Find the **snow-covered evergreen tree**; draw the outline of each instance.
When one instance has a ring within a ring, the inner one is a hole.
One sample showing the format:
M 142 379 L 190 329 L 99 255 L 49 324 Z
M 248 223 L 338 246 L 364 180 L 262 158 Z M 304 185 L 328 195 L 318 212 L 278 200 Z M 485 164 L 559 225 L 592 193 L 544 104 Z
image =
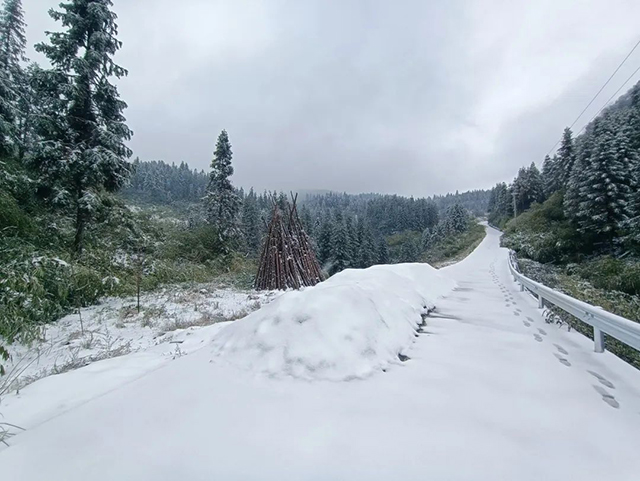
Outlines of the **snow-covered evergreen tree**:
M 21 0 L 4 0 L 0 17 L 0 134 L 4 141 L 0 145 L 5 154 L 14 149 L 18 142 L 17 134 L 18 130 L 16 123 L 20 120 L 19 108 L 25 104 L 21 101 L 28 84 L 21 63 L 27 61 L 25 56 L 26 42 L 24 14 Z
M 575 163 L 575 148 L 571 129 L 568 127 L 564 129 L 558 154 L 556 164 L 557 168 L 556 177 L 554 182 L 556 185 L 556 191 L 564 187 L 569 180 Z
M 422 249 L 426 251 L 427 250 L 431 247 L 433 238 L 433 229 L 431 228 L 425 228 L 422 234 L 421 240 L 422 248 Z
M 244 198 L 242 206 L 242 230 L 245 244 L 249 253 L 254 254 L 259 252 L 261 241 L 261 234 L 260 221 L 256 195 L 252 188 Z
M 511 190 L 506 183 L 498 183 L 492 190 L 488 219 L 490 223 L 499 224 L 508 219 L 513 217 L 513 207 Z
M 9 71 L 12 76 L 16 76 L 20 74 L 22 70 L 21 63 L 27 61 L 25 54 L 27 41 L 25 32 L 26 26 L 24 19 L 24 13 L 21 0 L 4 0 L 0 22 L 0 68 Z
M 420 249 L 416 242 L 413 238 L 408 238 L 402 245 L 400 253 L 400 261 L 404 263 L 410 263 L 417 262 L 418 258 L 420 254 Z
M 309 209 L 303 204 L 300 210 L 300 219 L 304 229 L 306 233 L 309 237 L 313 237 L 315 233 L 315 224 L 312 217 Z
M 632 176 L 628 174 L 636 165 L 637 153 L 632 148 L 627 120 L 617 115 L 607 115 L 596 124 L 592 132 L 592 144 L 581 152 L 586 156 L 579 160 L 580 172 L 575 174 L 571 180 L 569 200 L 571 207 L 569 211 L 570 216 L 576 221 L 581 232 L 592 234 L 611 245 L 620 232 L 628 218 L 628 207 L 633 185 Z
M 334 227 L 331 219 L 326 217 L 320 226 L 318 238 L 318 260 L 321 265 L 325 265 L 330 260 L 332 253 L 332 240 Z
M 637 250 L 640 250 L 640 161 L 637 160 L 633 177 L 634 183 L 634 188 L 631 194 L 627 207 L 629 218 L 625 227 L 627 234 L 625 240 L 635 246 Z
M 361 268 L 367 268 L 376 263 L 376 256 L 375 245 L 372 233 L 368 225 L 364 221 L 359 219 L 357 231 L 359 243 L 356 260 L 356 267 Z
M 445 218 L 445 227 L 449 232 L 459 233 L 464 231 L 467 229 L 469 221 L 467 213 L 463 207 L 459 204 L 455 204 L 447 210 Z
M 350 255 L 349 244 L 345 223 L 339 213 L 334 225 L 331 242 L 332 248 L 331 258 L 332 262 L 329 271 L 330 275 L 333 275 L 351 266 L 352 260 Z
M 545 197 L 544 188 L 544 184 L 543 179 L 541 173 L 533 161 L 527 171 L 528 189 L 531 203 L 535 202 L 539 203 L 543 202 Z
M 12 104 L 13 98 L 13 90 L 9 75 L 4 70 L 0 70 L 0 156 L 5 156 L 11 153 L 13 144 L 12 139 L 14 135 L 14 110 Z
M 110 82 L 112 77 L 121 78 L 127 74 L 126 70 L 114 63 L 112 58 L 122 45 L 117 36 L 116 14 L 111 10 L 112 0 L 72 0 L 59 6 L 60 10 L 50 10 L 50 16 L 64 27 L 62 31 L 48 32 L 49 42 L 36 45 L 36 50 L 46 55 L 52 66 L 52 73 L 46 77 L 49 83 L 46 90 L 52 94 L 49 101 L 56 109 L 50 109 L 41 121 L 42 142 L 33 163 L 41 174 L 40 181 L 51 189 L 58 199 L 68 199 L 74 214 L 75 226 L 74 249 L 79 255 L 83 250 L 85 229 L 97 204 L 101 190 L 117 190 L 124 184 L 129 172 L 128 159 L 132 153 L 124 143 L 131 138 L 132 133 L 125 123 L 123 114 L 126 104 L 119 97 L 117 87 Z
M 562 184 L 561 178 L 560 163 L 556 154 L 551 158 L 547 155 L 544 160 L 543 165 L 543 169 L 541 174 L 541 178 L 543 186 L 543 192 L 545 197 L 550 197 L 555 192 L 566 187 L 566 183 Z
M 384 237 L 380 237 L 377 246 L 377 264 L 387 264 L 390 262 L 389 249 L 387 241 Z
M 43 71 L 36 63 L 30 63 L 22 73 L 18 80 L 18 93 L 14 103 L 14 123 L 13 136 L 18 158 L 21 162 L 29 152 L 33 152 L 34 148 L 38 139 L 36 128 L 36 122 L 40 111 L 39 108 L 42 103 L 42 99 L 38 90 L 38 88 L 46 74 Z
M 353 261 L 357 260 L 361 239 L 360 241 L 359 233 L 354 226 L 353 219 L 348 214 L 344 220 L 347 242 L 347 246 L 348 258 Z
M 234 170 L 232 164 L 232 153 L 231 146 L 227 132 L 223 130 L 218 138 L 209 176 L 209 182 L 204 200 L 207 213 L 208 222 L 216 229 L 221 243 L 221 249 L 228 252 L 232 247 L 232 243 L 237 240 L 238 232 L 238 216 L 241 205 L 241 201 L 230 180 Z

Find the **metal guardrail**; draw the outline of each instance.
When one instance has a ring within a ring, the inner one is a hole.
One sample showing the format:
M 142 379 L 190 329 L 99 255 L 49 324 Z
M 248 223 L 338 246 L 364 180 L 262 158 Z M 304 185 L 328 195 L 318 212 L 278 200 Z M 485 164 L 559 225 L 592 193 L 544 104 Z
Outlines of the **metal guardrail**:
M 519 283 L 521 292 L 528 288 L 538 299 L 538 307 L 542 309 L 547 302 L 560 308 L 584 322 L 593 327 L 594 335 L 595 351 L 602 353 L 605 348 L 605 333 L 640 351 L 640 323 L 635 322 L 604 310 L 600 307 L 594 306 L 559 292 L 530 279 L 519 272 L 513 264 L 513 251 L 510 251 L 508 265 L 514 281 Z

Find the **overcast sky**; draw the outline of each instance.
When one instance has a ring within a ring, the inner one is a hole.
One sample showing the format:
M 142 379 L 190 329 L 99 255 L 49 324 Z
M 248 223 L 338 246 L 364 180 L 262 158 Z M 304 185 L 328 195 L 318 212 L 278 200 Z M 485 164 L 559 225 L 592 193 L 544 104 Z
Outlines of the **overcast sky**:
M 420 196 L 493 186 L 496 182 L 511 180 L 519 166 L 540 161 L 639 39 L 640 0 L 486 0 L 470 1 L 230 0 L 114 0 L 123 46 L 115 60 L 130 72 L 119 85 L 122 97 L 129 105 L 126 115 L 134 134 L 131 147 L 142 160 L 186 161 L 193 167 L 208 169 L 218 132 L 226 128 L 233 144 L 236 185 L 261 189 L 328 189 L 352 192 L 378 192 Z M 25 0 L 24 4 L 30 45 L 45 39 L 44 30 L 57 28 L 46 12 L 59 0 Z M 640 64 L 640 46 L 574 129 L 578 131 Z M 30 47 L 29 57 L 43 61 Z

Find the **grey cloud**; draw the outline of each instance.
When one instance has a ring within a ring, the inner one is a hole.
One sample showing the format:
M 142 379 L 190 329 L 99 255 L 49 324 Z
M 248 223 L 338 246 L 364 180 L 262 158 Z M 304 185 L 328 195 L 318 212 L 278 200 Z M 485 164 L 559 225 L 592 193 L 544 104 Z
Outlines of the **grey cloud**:
M 589 71 L 567 84 L 572 72 L 561 75 L 552 93 L 542 86 L 534 92 L 519 91 L 512 83 L 527 80 L 521 73 L 547 67 L 549 54 L 573 62 L 573 50 L 559 51 L 552 40 L 532 50 L 527 34 L 537 43 L 542 34 L 508 24 L 524 9 L 532 16 L 530 3 L 475 2 L 371 1 L 274 1 L 264 2 L 185 0 L 115 0 L 124 47 L 117 60 L 131 72 L 119 87 L 129 106 L 127 118 L 135 134 L 131 146 L 142 159 L 184 160 L 198 168 L 207 169 L 218 132 L 226 127 L 234 147 L 235 183 L 246 187 L 287 189 L 302 188 L 388 192 L 417 195 L 486 187 L 513 176 L 519 165 L 539 159 L 579 109 L 582 101 L 571 94 L 574 89 L 592 94 L 606 62 L 595 59 Z M 30 0 L 26 6 L 31 40 L 41 40 L 43 30 L 50 24 L 44 12 L 56 1 Z M 609 40 L 609 58 L 620 58 L 628 43 L 619 31 L 636 33 L 631 20 L 616 24 L 617 37 Z M 612 15 L 627 9 L 640 14 L 639 8 L 622 1 L 611 3 Z M 532 105 L 524 101 L 529 93 L 536 100 Z M 604 42 L 595 33 L 589 42 Z M 529 55 L 514 62 L 521 50 Z M 495 18 L 486 11 L 504 11 Z

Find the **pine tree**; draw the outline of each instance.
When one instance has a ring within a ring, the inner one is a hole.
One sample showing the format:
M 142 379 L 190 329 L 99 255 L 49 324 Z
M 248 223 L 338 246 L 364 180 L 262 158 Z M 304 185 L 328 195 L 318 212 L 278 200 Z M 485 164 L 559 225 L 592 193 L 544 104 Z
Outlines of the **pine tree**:
M 528 191 L 530 205 L 535 202 L 541 203 L 545 200 L 544 185 L 542 175 L 533 161 L 527 171 Z
M 423 251 L 426 251 L 431 248 L 432 244 L 433 229 L 428 227 L 423 230 L 422 235 L 421 242 Z
M 633 179 L 634 181 L 634 189 L 630 197 L 629 202 L 627 207 L 629 215 L 629 219 L 626 225 L 627 231 L 627 235 L 625 240 L 635 246 L 637 250 L 640 250 L 640 161 L 637 160 Z
M 610 115 L 604 117 L 594 128 L 593 146 L 589 155 L 580 161 L 582 173 L 576 192 L 571 192 L 577 199 L 575 210 L 571 212 L 581 232 L 595 235 L 612 246 L 614 241 L 619 235 L 628 218 L 628 202 L 631 196 L 632 180 L 628 173 L 635 165 L 637 154 L 631 147 L 629 131 L 624 122 L 619 116 Z
M 334 227 L 332 222 L 330 218 L 326 218 L 321 224 L 319 232 L 318 243 L 318 260 L 321 265 L 325 265 L 330 259 L 332 254 L 332 239 Z
M 377 264 L 389 264 L 390 261 L 388 244 L 384 237 L 380 237 L 377 248 Z
M 69 192 L 75 219 L 74 251 L 79 255 L 83 250 L 85 229 L 97 204 L 101 190 L 115 191 L 124 184 L 129 173 L 127 160 L 132 152 L 123 143 L 131 138 L 132 133 L 127 126 L 123 114 L 126 104 L 120 99 L 116 86 L 110 83 L 110 77 L 123 78 L 128 72 L 113 62 L 112 57 L 122 46 L 117 37 L 116 15 L 111 10 L 112 0 L 71 0 L 60 5 L 60 10 L 50 10 L 50 16 L 65 28 L 59 32 L 48 32 L 50 44 L 36 44 L 36 50 L 46 55 L 54 70 L 46 77 L 49 83 L 46 90 L 53 93 L 47 103 L 52 107 L 41 122 L 43 139 L 33 163 L 41 174 L 41 181 L 56 193 L 59 198 Z
M 504 183 L 499 183 L 492 189 L 491 200 L 491 204 L 488 217 L 489 222 L 493 224 L 499 224 L 513 216 L 513 207 L 511 189 Z
M 242 228 L 245 244 L 249 253 L 253 254 L 257 254 L 260 248 L 261 242 L 261 235 L 260 222 L 257 202 L 257 198 L 252 188 L 245 197 L 243 201 L 242 218 Z
M 24 13 L 21 0 L 4 0 L 0 22 L 0 67 L 10 73 L 14 78 L 20 75 L 22 70 L 20 63 L 28 61 L 25 55 L 27 41 L 25 32 L 26 24 L 24 20 Z
M 341 215 L 338 215 L 335 222 L 331 240 L 332 248 L 332 252 L 331 256 L 332 262 L 331 266 L 329 270 L 330 275 L 333 275 L 351 266 L 352 260 L 350 256 L 346 227 Z
M 637 151 L 640 151 L 640 81 L 631 89 L 630 95 L 631 99 L 631 104 L 629 108 L 629 123 L 631 147 Z
M 21 0 L 4 0 L 0 20 L 0 137 L 0 149 L 5 154 L 9 153 L 17 143 L 16 134 L 18 130 L 15 124 L 20 118 L 19 108 L 25 104 L 21 101 L 28 87 L 28 83 L 20 62 L 28 61 L 25 56 L 26 42 L 24 15 Z M 18 157 L 22 158 L 22 152 Z
M 13 95 L 12 85 L 9 77 L 5 71 L 0 70 L 0 156 L 5 156 L 10 154 L 12 150 L 12 140 L 14 133 L 14 110 L 12 105 Z
M 207 220 L 217 231 L 220 243 L 220 247 L 223 252 L 229 252 L 238 238 L 238 216 L 241 205 L 241 201 L 230 180 L 234 170 L 232 164 L 232 153 L 231 146 L 227 132 L 223 130 L 218 138 L 209 176 L 209 182 L 204 200 L 207 213 Z
M 19 79 L 19 93 L 16 99 L 14 107 L 14 122 L 13 137 L 17 150 L 18 160 L 23 161 L 27 153 L 33 150 L 38 138 L 36 130 L 36 120 L 39 113 L 42 102 L 38 89 L 46 75 L 43 71 L 36 63 L 31 63 L 22 73 Z
M 359 268 L 365 268 L 369 267 L 375 263 L 376 257 L 375 246 L 373 236 L 369 227 L 361 220 L 358 221 L 358 232 L 359 246 L 357 254 L 357 259 L 356 266 Z
M 516 207 L 519 214 L 528 209 L 535 202 L 542 202 L 544 198 L 544 192 L 542 178 L 539 171 L 533 162 L 529 168 L 520 168 L 518 175 L 514 180 L 512 187 L 516 197 Z
M 452 206 L 448 208 L 447 212 L 445 217 L 446 227 L 449 231 L 456 233 L 460 233 L 466 230 L 468 226 L 469 221 L 467 213 L 463 207 L 457 203 Z
M 556 164 L 557 168 L 555 183 L 556 191 L 564 187 L 569 181 L 575 162 L 575 149 L 571 131 L 569 127 L 564 129 L 559 150 Z
M 577 226 L 582 220 L 584 212 L 580 209 L 581 193 L 587 186 L 588 180 L 585 174 L 585 167 L 593 151 L 594 145 L 595 130 L 599 124 L 599 119 L 596 119 L 595 123 L 587 128 L 586 133 L 581 137 L 577 143 L 577 157 L 571 174 L 566 186 L 566 190 L 563 199 L 563 205 L 565 217 L 573 222 Z
M 543 190 L 545 197 L 550 197 L 555 192 L 566 186 L 563 186 L 560 182 L 560 177 L 558 174 L 558 166 L 559 162 L 556 155 L 552 158 L 546 155 L 543 164 L 543 168 L 541 176 L 543 184 Z
M 301 222 L 308 236 L 311 238 L 315 235 L 315 226 L 310 212 L 308 208 L 303 204 L 300 210 L 300 216 Z
M 418 258 L 420 254 L 420 251 L 415 241 L 411 238 L 407 238 L 402 245 L 400 254 L 401 258 L 401 262 L 406 263 L 410 263 L 417 262 Z
M 358 258 L 358 254 L 360 247 L 361 243 L 361 239 L 360 234 L 354 226 L 352 218 L 350 216 L 346 216 L 345 220 L 344 220 L 347 239 L 347 248 L 348 256 L 354 263 Z M 350 267 L 354 267 L 356 265 L 350 265 Z

